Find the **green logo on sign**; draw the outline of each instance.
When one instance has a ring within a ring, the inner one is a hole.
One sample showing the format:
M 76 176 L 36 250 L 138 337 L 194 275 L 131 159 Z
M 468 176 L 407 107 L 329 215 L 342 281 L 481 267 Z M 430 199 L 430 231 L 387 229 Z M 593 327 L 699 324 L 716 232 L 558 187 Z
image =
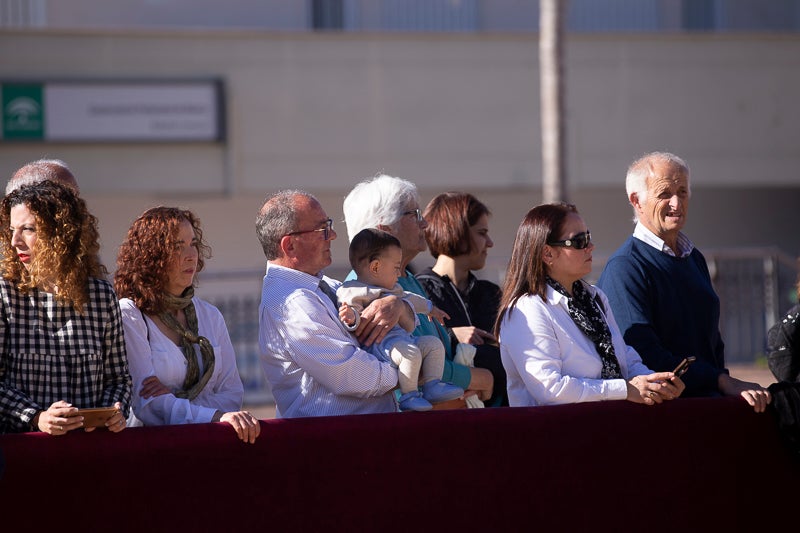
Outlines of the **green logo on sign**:
M 44 139 L 44 110 L 41 84 L 2 84 L 2 137 L 7 140 L 16 139 Z

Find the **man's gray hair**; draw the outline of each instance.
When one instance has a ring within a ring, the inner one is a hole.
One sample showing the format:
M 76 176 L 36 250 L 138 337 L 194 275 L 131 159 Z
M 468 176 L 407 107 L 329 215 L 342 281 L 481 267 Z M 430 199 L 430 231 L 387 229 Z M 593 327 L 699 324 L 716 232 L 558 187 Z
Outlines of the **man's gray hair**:
M 16 171 L 8 182 L 5 191 L 5 195 L 9 194 L 20 187 L 34 184 L 49 180 L 60 182 L 73 188 L 77 193 L 79 191 L 76 179 L 65 162 L 58 159 L 41 159 L 25 164 Z
M 633 193 L 635 193 L 640 203 L 646 201 L 648 194 L 648 180 L 655 175 L 653 166 L 655 162 L 663 162 L 679 168 L 683 170 L 688 178 L 690 174 L 688 165 L 683 159 L 676 155 L 668 152 L 655 151 L 645 154 L 630 164 L 627 171 L 626 178 L 626 193 L 629 200 Z M 633 219 L 634 223 L 638 222 L 638 216 L 634 207 L 634 215 Z M 691 187 L 689 181 L 689 195 L 691 195 Z
M 380 174 L 373 178 L 367 179 L 356 185 L 346 197 L 343 204 L 343 208 L 349 241 L 364 228 L 376 228 L 381 225 L 392 227 L 400 220 L 407 205 L 414 202 L 419 203 L 419 197 L 416 185 L 410 181 L 384 174 Z
M 279 191 L 268 195 L 257 215 L 255 220 L 256 232 L 267 260 L 274 260 L 281 256 L 280 242 L 283 236 L 295 230 L 297 222 L 296 201 L 297 197 L 305 197 L 316 202 L 316 198 L 306 191 L 291 189 Z

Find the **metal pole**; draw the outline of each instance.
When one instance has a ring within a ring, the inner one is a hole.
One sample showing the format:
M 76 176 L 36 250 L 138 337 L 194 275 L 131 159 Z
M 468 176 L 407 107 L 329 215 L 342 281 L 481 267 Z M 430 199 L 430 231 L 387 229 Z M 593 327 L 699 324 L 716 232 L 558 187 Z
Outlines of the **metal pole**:
M 559 201 L 568 201 L 567 187 L 564 107 L 563 56 L 563 17 L 566 0 L 540 0 L 540 74 L 543 182 L 543 202 L 548 203 Z

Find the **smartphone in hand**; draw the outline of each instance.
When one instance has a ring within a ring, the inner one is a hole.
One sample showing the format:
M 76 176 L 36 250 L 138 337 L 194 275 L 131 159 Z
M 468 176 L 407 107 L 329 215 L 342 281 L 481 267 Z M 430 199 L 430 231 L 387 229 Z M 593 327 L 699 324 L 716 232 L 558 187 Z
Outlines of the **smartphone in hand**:
M 673 371 L 675 377 L 680 377 L 684 375 L 688 369 L 691 364 L 697 359 L 693 356 L 690 356 L 683 359 L 679 364 Z
M 97 408 L 79 409 L 77 414 L 84 417 L 83 428 L 104 427 L 106 422 L 118 411 L 115 407 L 105 407 L 101 408 Z

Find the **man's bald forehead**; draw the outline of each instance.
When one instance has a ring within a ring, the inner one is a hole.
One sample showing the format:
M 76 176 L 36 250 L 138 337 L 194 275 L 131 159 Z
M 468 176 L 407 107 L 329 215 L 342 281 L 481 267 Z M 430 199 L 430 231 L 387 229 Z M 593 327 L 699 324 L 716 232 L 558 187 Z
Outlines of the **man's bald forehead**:
M 79 193 L 79 187 L 74 176 L 67 166 L 62 162 L 58 160 L 40 160 L 23 165 L 17 170 L 9 181 L 6 188 L 6 195 L 22 186 L 41 182 L 47 180 L 59 182 L 72 188 Z

